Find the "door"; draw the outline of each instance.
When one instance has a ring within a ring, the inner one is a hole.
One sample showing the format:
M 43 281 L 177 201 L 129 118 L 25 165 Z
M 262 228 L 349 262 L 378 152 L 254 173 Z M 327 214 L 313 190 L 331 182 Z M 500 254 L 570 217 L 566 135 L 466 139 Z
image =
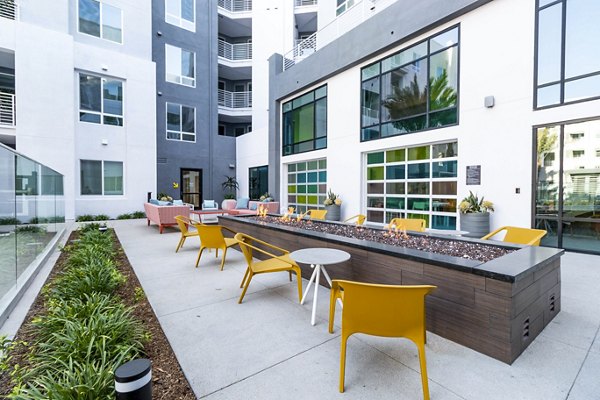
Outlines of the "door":
M 199 209 L 202 201 L 202 169 L 181 169 L 181 184 L 180 188 L 181 192 L 181 198 L 183 202 L 193 204 L 195 209 Z

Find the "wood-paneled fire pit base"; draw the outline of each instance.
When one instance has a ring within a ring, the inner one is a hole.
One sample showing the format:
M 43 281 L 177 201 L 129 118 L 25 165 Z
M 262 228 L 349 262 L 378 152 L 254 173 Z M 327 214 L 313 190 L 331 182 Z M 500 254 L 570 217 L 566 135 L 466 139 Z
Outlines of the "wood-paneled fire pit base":
M 318 231 L 301 229 L 291 225 L 278 225 L 254 216 L 219 216 L 219 223 L 237 232 L 246 233 L 291 251 L 311 247 L 328 247 L 343 250 L 351 254 L 351 259 L 344 263 L 327 267 L 332 279 L 346 279 L 372 283 L 413 285 L 418 284 L 432 284 L 439 287 L 426 299 L 427 329 L 443 337 L 509 364 L 513 362 L 553 318 L 560 310 L 560 258 L 564 251 L 560 249 L 500 244 L 496 247 L 511 251 L 487 262 L 412 249 Z M 490 245 L 490 241 L 458 238 L 451 239 L 436 235 L 428 235 L 435 239 Z M 308 265 L 301 265 L 303 278 L 308 279 L 312 271 Z M 326 224 L 340 225 L 333 222 L 322 222 Z M 323 279 L 320 284 L 326 285 Z

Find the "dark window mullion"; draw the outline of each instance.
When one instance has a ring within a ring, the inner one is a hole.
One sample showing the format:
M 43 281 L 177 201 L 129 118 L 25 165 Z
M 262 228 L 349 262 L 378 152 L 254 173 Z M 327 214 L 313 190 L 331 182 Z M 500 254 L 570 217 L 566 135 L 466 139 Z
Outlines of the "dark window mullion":
M 561 76 L 560 91 L 560 104 L 564 104 L 565 82 L 565 77 L 566 55 L 566 18 L 567 4 L 566 0 L 562 0 L 562 17 L 561 40 L 561 73 L 560 78 Z
M 564 192 L 563 188 L 564 152 L 564 124 L 560 125 L 559 148 L 559 189 L 558 194 L 557 227 L 557 247 L 562 249 L 563 234 L 562 236 L 563 226 L 563 198 Z

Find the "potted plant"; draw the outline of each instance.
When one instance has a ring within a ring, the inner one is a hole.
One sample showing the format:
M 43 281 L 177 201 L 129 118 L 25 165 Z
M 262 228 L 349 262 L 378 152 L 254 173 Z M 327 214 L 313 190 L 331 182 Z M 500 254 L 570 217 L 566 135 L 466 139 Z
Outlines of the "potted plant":
M 324 202 L 325 208 L 327 211 L 326 218 L 327 220 L 338 221 L 340 220 L 340 214 L 342 201 L 339 195 L 334 193 L 329 189 L 327 196 Z
M 494 212 L 494 207 L 492 202 L 484 200 L 483 196 L 480 198 L 475 194 L 470 191 L 468 196 L 463 199 L 459 205 L 460 213 L 460 229 L 469 232 L 462 236 L 481 238 L 490 232 L 490 224 L 489 220 L 490 212 Z
M 222 188 L 224 192 L 224 199 L 222 205 L 222 209 L 228 209 L 236 207 L 232 206 L 226 203 L 232 203 L 231 199 L 235 201 L 236 197 L 236 193 L 239 188 L 239 184 L 235 176 L 225 176 L 226 180 L 221 183 Z
M 268 202 L 273 201 L 273 199 L 272 195 L 268 192 L 267 192 L 260 196 L 259 200 L 262 202 Z

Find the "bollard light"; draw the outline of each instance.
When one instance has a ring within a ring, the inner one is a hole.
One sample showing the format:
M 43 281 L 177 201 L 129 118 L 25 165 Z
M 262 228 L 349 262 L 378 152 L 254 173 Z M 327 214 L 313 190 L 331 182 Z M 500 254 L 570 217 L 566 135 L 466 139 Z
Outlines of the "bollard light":
M 117 400 L 152 400 L 152 380 L 151 362 L 147 359 L 134 359 L 118 367 L 115 373 L 115 391 Z

